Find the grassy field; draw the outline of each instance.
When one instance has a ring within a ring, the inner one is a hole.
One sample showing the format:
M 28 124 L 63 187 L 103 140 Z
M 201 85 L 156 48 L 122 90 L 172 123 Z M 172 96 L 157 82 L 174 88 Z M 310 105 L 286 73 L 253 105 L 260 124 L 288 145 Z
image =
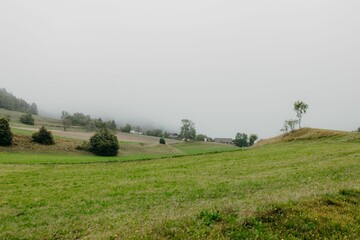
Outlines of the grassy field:
M 90 160 L 95 156 L 68 156 L 51 154 L 1 153 L 0 174 L 0 239 L 172 239 L 282 239 L 323 239 L 356 239 L 360 234 L 359 204 L 360 174 L 360 134 L 352 133 L 327 135 L 309 134 L 315 130 L 308 129 L 293 136 L 287 135 L 284 141 L 265 143 L 254 148 L 237 151 L 128 162 L 81 164 L 62 164 L 77 162 L 65 160 L 71 158 L 89 158 L 84 162 L 98 162 Z M 178 148 L 193 153 L 199 151 L 185 145 Z M 52 159 L 50 162 L 58 164 L 38 164 L 40 159 Z M 29 158 L 33 159 L 33 164 L 26 164 Z M 19 164 L 7 164 L 15 161 Z
M 182 142 L 177 143 L 176 141 L 170 144 L 163 145 L 153 141 L 139 142 L 135 142 L 119 141 L 120 147 L 119 154 L 115 157 L 99 157 L 87 152 L 76 150 L 76 147 L 82 145 L 83 141 L 81 137 L 77 139 L 79 132 L 68 132 L 64 135 L 56 135 L 59 131 L 53 131 L 56 145 L 46 146 L 34 143 L 30 140 L 34 130 L 27 130 L 16 128 L 12 128 L 12 132 L 15 134 L 14 145 L 10 147 L 0 147 L 0 151 L 7 154 L 0 154 L 0 163 L 29 164 L 34 164 L 38 163 L 45 164 L 72 163 L 85 163 L 130 161 L 155 159 L 169 157 L 175 157 L 187 155 L 192 155 L 203 154 L 211 152 L 216 152 L 235 151 L 240 149 L 236 147 L 217 143 L 193 142 L 190 143 Z
M 44 125 L 49 129 L 62 129 L 62 125 L 61 121 L 53 118 L 41 116 L 33 115 L 33 117 L 35 121 L 35 125 L 33 126 L 27 125 L 20 122 L 20 117 L 25 113 L 20 112 L 7 110 L 2 108 L 0 108 L 0 118 L 8 116 L 10 117 L 10 125 L 13 127 L 31 127 L 38 128 Z
M 65 138 L 69 138 L 83 140 L 88 140 L 95 132 L 86 132 L 84 128 L 80 126 L 74 126 L 70 127 L 67 131 L 63 131 L 62 122 L 58 119 L 48 117 L 32 115 L 35 120 L 35 126 L 27 125 L 20 122 L 20 118 L 24 113 L 20 112 L 12 111 L 0 108 L 0 118 L 8 116 L 10 117 L 10 125 L 15 133 L 17 132 L 21 134 L 25 133 L 26 134 L 30 135 L 30 133 L 38 130 L 41 126 L 45 126 L 48 130 L 52 130 L 53 134 Z M 118 132 L 116 135 L 120 141 L 153 144 L 159 143 L 159 137 L 156 137 L 143 135 Z M 169 144 L 179 143 L 180 141 L 172 139 L 166 139 L 166 142 Z

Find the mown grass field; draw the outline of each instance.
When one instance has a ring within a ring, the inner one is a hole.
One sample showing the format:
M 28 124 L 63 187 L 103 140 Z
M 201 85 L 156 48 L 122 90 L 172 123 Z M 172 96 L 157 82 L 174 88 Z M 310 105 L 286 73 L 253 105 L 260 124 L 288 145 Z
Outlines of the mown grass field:
M 56 119 L 48 117 L 33 115 L 33 117 L 35 121 L 35 125 L 33 126 L 27 125 L 20 122 L 20 117 L 25 113 L 20 112 L 7 110 L 2 108 L 0 108 L 0 118 L 9 116 L 10 118 L 10 122 L 11 126 L 16 127 L 31 127 L 38 128 L 44 125 L 49 129 L 62 129 L 62 125 L 61 120 Z
M 148 142 L 135 142 L 119 141 L 120 147 L 119 154 L 115 157 L 100 157 L 84 151 L 76 150 L 76 147 L 82 145 L 84 141 L 80 139 L 75 139 L 76 135 L 64 136 L 53 135 L 57 144 L 50 146 L 46 146 L 38 144 L 32 142 L 31 137 L 34 131 L 15 128 L 12 128 L 12 132 L 15 134 L 14 141 L 14 145 L 10 147 L 0 147 L 0 151 L 7 154 L 0 154 L 0 163 L 31 164 L 37 164 L 80 163 L 110 162 L 146 160 L 170 157 L 177 157 L 187 155 L 195 155 L 213 152 L 238 151 L 240 149 L 234 146 L 216 143 L 194 142 L 187 143 L 187 142 L 174 143 L 163 145 L 158 143 Z
M 324 239 L 356 239 L 360 234 L 359 204 L 360 174 L 360 135 L 352 133 L 321 136 L 317 134 L 295 140 L 288 137 L 285 142 L 280 141 L 241 151 L 227 152 L 128 162 L 81 164 L 67 160 L 73 158 L 93 158 L 93 156 L 67 156 L 52 154 L 0 153 L 0 239 L 194 239 L 292 239 Z M 40 164 L 39 159 L 52 159 L 53 164 Z M 33 159 L 32 165 L 27 162 L 29 158 Z M 303 136 L 312 131 L 307 129 Z

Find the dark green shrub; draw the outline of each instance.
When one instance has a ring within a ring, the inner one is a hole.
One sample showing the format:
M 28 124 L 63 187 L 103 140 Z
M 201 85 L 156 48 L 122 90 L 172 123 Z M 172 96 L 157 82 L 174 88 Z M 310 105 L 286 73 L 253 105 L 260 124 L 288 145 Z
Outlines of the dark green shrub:
M 34 133 L 32 136 L 32 140 L 35 142 L 45 145 L 51 145 L 55 144 L 55 142 L 53 136 L 51 132 L 46 130 L 46 129 L 44 126 L 40 128 L 38 132 Z
M 9 122 L 7 119 L 3 118 L 1 118 L 0 121 L 0 145 L 3 146 L 7 146 L 12 145 L 13 137 L 13 135 L 10 129 Z
M 28 125 L 34 125 L 34 119 L 32 115 L 33 114 L 28 113 L 27 114 L 23 114 L 20 118 L 20 122 Z
M 116 156 L 118 152 L 119 146 L 118 140 L 116 136 L 108 129 L 106 128 L 102 128 L 90 138 L 90 148 L 89 150 L 95 154 L 101 156 Z
M 159 143 L 162 144 L 166 144 L 166 142 L 164 138 L 160 138 Z

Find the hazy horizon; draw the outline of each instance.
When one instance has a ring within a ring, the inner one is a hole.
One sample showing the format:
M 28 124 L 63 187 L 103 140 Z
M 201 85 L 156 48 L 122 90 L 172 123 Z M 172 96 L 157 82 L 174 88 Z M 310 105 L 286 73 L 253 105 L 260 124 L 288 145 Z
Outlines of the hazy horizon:
M 307 1 L 267 1 L 263 0 L 247 2 L 231 1 L 132 1 L 128 2 L 108 1 L 75 1 L 57 2 L 56 1 L 4 1 L 0 4 L 0 85 L 16 96 L 37 104 L 40 112 L 59 117 L 61 111 L 80 112 L 97 117 L 111 118 L 124 123 L 146 124 L 174 131 L 179 131 L 181 119 L 187 118 L 195 122 L 197 132 L 213 137 L 235 137 L 236 132 L 255 133 L 261 138 L 267 138 L 279 134 L 284 120 L 296 117 L 293 107 L 294 101 L 301 100 L 309 104 L 309 109 L 303 120 L 303 127 L 322 128 L 351 131 L 360 127 L 360 112 L 356 110 L 360 103 L 359 93 L 360 85 L 360 33 L 359 2 L 354 0 L 342 2 L 321 0 Z

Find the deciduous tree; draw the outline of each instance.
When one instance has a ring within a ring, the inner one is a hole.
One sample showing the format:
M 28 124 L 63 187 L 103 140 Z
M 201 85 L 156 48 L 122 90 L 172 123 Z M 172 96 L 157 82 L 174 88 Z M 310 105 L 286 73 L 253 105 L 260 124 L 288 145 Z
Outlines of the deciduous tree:
M 249 146 L 248 139 L 248 135 L 244 133 L 237 133 L 234 141 L 233 141 L 236 146 L 241 147 L 247 147 Z
M 294 110 L 296 113 L 298 120 L 299 128 L 301 128 L 301 121 L 304 114 L 306 114 L 308 108 L 308 104 L 305 103 L 301 101 L 296 101 L 294 104 Z
M 180 135 L 182 139 L 185 139 L 185 141 L 194 140 L 195 140 L 196 136 L 195 124 L 190 120 L 186 119 L 184 119 L 180 122 L 182 122 L 181 131 L 180 130 Z

